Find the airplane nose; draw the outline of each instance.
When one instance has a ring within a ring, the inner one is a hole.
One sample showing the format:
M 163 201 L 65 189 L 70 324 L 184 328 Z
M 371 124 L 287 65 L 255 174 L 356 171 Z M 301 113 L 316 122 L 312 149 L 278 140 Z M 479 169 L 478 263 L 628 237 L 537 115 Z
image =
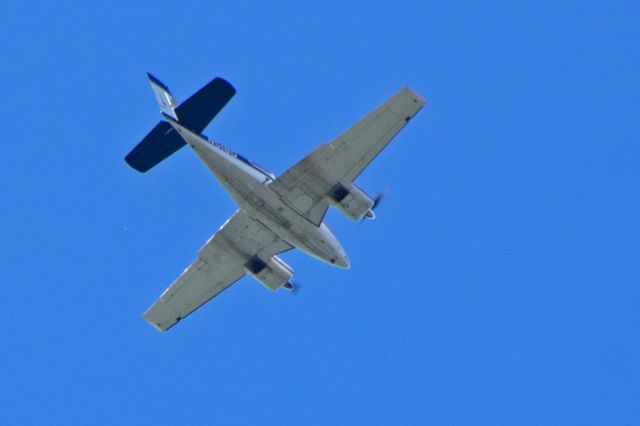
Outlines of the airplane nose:
M 350 263 L 348 258 L 346 255 L 342 255 L 336 260 L 335 264 L 336 266 L 341 268 L 344 269 L 350 269 Z
M 344 250 L 338 241 L 323 222 L 319 229 L 324 251 L 318 258 L 336 267 L 344 269 L 350 269 L 350 262 Z

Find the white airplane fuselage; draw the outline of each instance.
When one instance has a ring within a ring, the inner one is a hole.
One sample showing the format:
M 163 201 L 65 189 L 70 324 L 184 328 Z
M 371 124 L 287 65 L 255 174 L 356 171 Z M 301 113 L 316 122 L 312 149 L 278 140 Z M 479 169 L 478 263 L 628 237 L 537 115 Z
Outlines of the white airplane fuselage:
M 346 253 L 336 238 L 324 223 L 317 226 L 284 203 L 278 194 L 268 186 L 275 179 L 273 175 L 242 157 L 230 151 L 221 145 L 189 133 L 178 130 L 198 156 L 207 166 L 242 210 L 254 220 L 261 224 L 287 243 L 326 263 L 339 268 L 349 268 L 350 264 Z
M 277 256 L 295 247 L 330 265 L 340 268 L 349 268 L 350 264 L 343 248 L 324 222 L 327 211 L 332 207 L 352 221 L 361 221 L 375 218 L 374 212 L 385 192 L 372 199 L 354 183 L 356 179 L 420 110 L 426 102 L 409 87 L 403 88 L 332 141 L 319 146 L 277 178 L 256 164 L 204 136 L 202 132 L 236 93 L 235 88 L 226 80 L 216 77 L 182 103 L 176 102 L 166 85 L 148 73 L 151 86 L 163 117 L 125 157 L 126 163 L 139 172 L 147 172 L 187 144 L 191 147 L 237 204 L 239 208 L 199 250 L 196 258 L 161 295 L 145 313 L 143 318 L 162 333 L 246 276 L 250 276 L 270 291 L 281 289 L 293 291 L 298 287 L 292 283 L 293 270 Z

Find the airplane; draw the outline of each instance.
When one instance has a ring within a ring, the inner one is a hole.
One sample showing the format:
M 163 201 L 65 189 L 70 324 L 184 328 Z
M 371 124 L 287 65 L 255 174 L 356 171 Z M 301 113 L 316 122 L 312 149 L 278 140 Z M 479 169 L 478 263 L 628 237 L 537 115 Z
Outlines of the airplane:
M 177 104 L 167 86 L 147 72 L 150 83 L 163 118 L 124 159 L 136 171 L 146 172 L 184 146 L 189 145 L 240 207 L 206 243 L 200 250 L 196 259 L 143 315 L 143 319 L 163 333 L 246 275 L 251 276 L 270 291 L 281 289 L 296 290 L 292 283 L 293 269 L 279 258 L 278 254 L 296 248 L 334 267 L 349 269 L 350 262 L 343 248 L 324 222 L 325 213 L 331 205 L 354 222 L 375 218 L 374 211 L 381 197 L 371 198 L 353 183 L 356 178 L 420 110 L 426 102 L 410 88 L 402 89 L 332 142 L 320 146 L 279 177 L 205 136 L 201 133 L 236 93 L 235 87 L 222 78 L 215 78 L 185 101 Z

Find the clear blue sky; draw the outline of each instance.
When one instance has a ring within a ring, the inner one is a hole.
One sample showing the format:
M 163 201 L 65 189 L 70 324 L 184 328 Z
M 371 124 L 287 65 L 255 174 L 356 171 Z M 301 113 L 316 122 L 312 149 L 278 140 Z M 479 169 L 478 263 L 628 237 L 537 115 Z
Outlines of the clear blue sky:
M 638 2 L 342 2 L 58 2 L 5 2 L 0 16 L 2 101 L 0 105 L 0 256 L 3 309 L 0 324 L 0 423 L 119 424 L 639 424 L 640 388 L 640 219 L 639 187 L 640 9 Z M 329 141 L 406 84 L 423 95 L 428 104 L 357 182 L 371 194 L 391 188 L 374 221 L 358 226 L 333 211 L 326 220 L 349 254 L 352 270 L 337 270 L 294 251 L 283 256 L 304 286 L 296 298 L 285 292 L 271 294 L 247 277 L 166 334 L 160 334 L 141 319 L 142 313 L 195 257 L 198 249 L 236 208 L 230 198 L 191 152 L 184 150 L 144 176 L 124 164 L 123 157 L 160 118 L 144 72 L 154 72 L 182 100 L 216 75 L 230 80 L 239 92 L 204 133 L 278 174 L 320 144 Z

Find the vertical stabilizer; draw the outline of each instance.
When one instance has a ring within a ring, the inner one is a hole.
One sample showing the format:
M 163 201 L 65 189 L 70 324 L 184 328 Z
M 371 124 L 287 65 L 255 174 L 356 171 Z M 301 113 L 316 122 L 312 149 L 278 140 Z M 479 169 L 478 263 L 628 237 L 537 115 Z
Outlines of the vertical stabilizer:
M 168 87 L 150 73 L 147 73 L 153 91 L 161 111 L 163 113 L 177 120 L 177 117 L 175 113 L 175 109 L 178 104 L 173 98 L 170 92 Z

